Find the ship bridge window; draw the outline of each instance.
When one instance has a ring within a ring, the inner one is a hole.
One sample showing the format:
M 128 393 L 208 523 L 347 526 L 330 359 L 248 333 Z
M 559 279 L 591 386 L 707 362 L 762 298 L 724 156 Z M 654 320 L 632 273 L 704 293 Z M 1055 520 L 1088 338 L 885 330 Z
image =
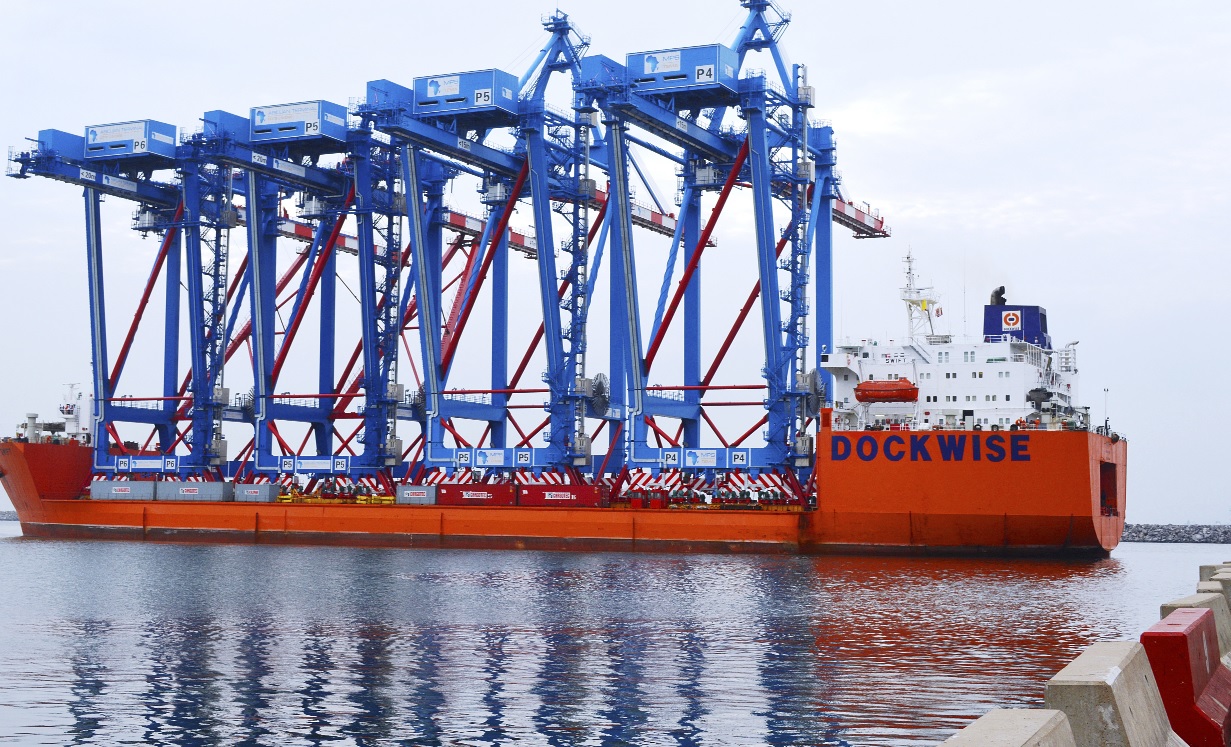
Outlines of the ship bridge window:
M 844 374 L 843 376 L 843 380 L 846 381 L 850 380 L 849 379 L 849 374 Z
M 941 363 L 945 363 L 949 362 L 949 352 L 946 351 L 942 351 L 938 353 L 937 361 Z
M 963 362 L 975 362 L 975 351 L 963 351 Z

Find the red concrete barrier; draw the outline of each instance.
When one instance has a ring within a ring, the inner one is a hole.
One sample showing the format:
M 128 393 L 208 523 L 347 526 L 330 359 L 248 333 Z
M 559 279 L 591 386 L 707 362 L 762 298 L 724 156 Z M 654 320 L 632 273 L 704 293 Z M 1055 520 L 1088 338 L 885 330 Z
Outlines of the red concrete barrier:
M 1227 747 L 1231 742 L 1231 670 L 1221 664 L 1213 610 L 1208 609 L 1185 608 L 1176 610 L 1142 634 L 1141 642 L 1145 649 L 1173 731 L 1192 747 Z

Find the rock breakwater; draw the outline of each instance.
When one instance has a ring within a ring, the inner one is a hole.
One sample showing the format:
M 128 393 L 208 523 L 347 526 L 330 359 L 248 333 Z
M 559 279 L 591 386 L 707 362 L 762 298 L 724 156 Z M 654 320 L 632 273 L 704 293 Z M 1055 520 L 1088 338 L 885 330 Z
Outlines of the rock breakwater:
M 1206 543 L 1231 544 L 1231 525 L 1220 525 L 1126 524 L 1121 540 L 1125 542 L 1188 543 Z

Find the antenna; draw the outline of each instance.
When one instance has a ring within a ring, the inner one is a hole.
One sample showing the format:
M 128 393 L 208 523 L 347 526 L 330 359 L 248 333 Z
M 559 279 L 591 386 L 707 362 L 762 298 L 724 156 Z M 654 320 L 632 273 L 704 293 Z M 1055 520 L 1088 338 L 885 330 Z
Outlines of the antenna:
M 938 298 L 932 287 L 917 285 L 914 269 L 913 249 L 908 246 L 908 251 L 903 259 L 906 273 L 906 284 L 901 289 L 900 297 L 907 307 L 907 338 L 912 339 L 921 334 L 934 335 L 934 317 L 939 307 Z
M 966 250 L 963 248 L 962 281 L 963 318 L 962 331 L 963 338 L 968 335 L 967 320 L 967 303 L 966 292 L 967 288 L 966 267 Z

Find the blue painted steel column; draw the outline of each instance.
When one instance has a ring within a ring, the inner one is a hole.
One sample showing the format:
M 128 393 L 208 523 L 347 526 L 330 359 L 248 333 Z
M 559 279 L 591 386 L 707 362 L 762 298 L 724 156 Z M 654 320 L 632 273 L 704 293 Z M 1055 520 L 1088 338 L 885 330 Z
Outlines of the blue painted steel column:
M 334 392 L 335 383 L 337 258 L 338 254 L 336 247 L 327 258 L 319 283 L 317 294 L 320 303 L 319 312 L 320 324 L 318 374 L 318 393 Z M 319 401 L 320 420 L 314 424 L 314 436 L 317 455 L 333 454 L 333 427 L 330 414 L 339 400 L 329 399 Z
M 419 178 L 419 163 L 416 149 L 403 145 L 400 152 L 410 229 L 410 244 L 412 272 L 410 276 L 418 309 L 423 386 L 425 395 L 424 406 L 426 415 L 424 429 L 425 446 L 423 459 L 426 466 L 444 466 L 452 462 L 441 453 L 443 430 L 440 426 L 440 358 L 441 354 L 439 297 L 432 289 L 426 222 L 423 210 L 423 186 Z
M 814 151 L 820 151 L 816 156 L 816 170 L 811 223 L 810 228 L 814 233 L 815 261 L 815 366 L 821 373 L 825 384 L 826 400 L 833 400 L 832 376 L 821 367 L 821 355 L 834 352 L 833 293 L 833 229 L 832 212 L 836 193 L 834 168 L 836 161 L 832 127 L 825 126 L 809 130 L 809 140 Z
M 376 277 L 377 252 L 374 239 L 373 222 L 373 183 L 370 149 L 350 153 L 355 170 L 355 214 L 358 249 L 360 312 L 365 399 L 364 418 L 364 448 L 361 461 L 366 468 L 382 466 L 381 457 L 385 439 L 386 412 L 384 405 L 387 385 L 382 379 L 381 342 L 377 326 L 378 307 L 378 291 Z
M 206 316 L 206 295 L 213 290 L 204 288 L 205 272 L 202 248 L 202 195 L 199 162 L 187 161 L 181 165 L 184 207 L 181 232 L 187 269 L 189 332 L 189 352 L 192 371 L 189 393 L 192 398 L 192 406 L 190 411 L 192 435 L 188 457 L 180 460 L 182 467 L 201 468 L 208 466 L 208 448 L 214 437 L 213 398 L 213 380 L 207 356 L 210 343 L 206 338 L 208 323 Z
M 443 253 L 444 247 L 443 230 L 444 192 L 447 180 L 440 162 L 423 157 L 418 163 L 420 170 L 420 182 L 425 192 L 426 205 L 424 215 L 426 236 L 425 251 L 428 273 L 425 280 L 435 302 L 431 308 L 433 314 L 430 318 L 437 349 L 437 360 L 440 360 L 440 344 L 443 327 Z M 445 433 L 443 418 L 438 417 L 432 422 L 433 434 L 428 444 L 443 444 Z M 441 393 L 447 384 L 450 370 L 441 370 L 439 374 L 439 384 Z M 425 319 L 420 306 L 420 324 L 421 330 Z M 453 458 L 448 456 L 450 466 Z
M 701 382 L 701 346 L 702 332 L 701 285 L 702 267 L 698 265 L 685 292 L 683 303 L 684 309 L 684 352 L 683 377 L 685 386 L 698 386 Z M 700 236 L 700 216 L 701 204 L 700 193 L 691 182 L 685 189 L 685 200 L 681 207 L 681 220 L 683 224 L 683 240 L 685 248 L 684 267 L 688 267 L 698 249 L 696 245 Z M 700 446 L 700 419 L 684 419 L 684 444 L 695 448 Z M 699 404 L 702 394 L 699 390 L 684 391 L 685 403 L 694 405 Z
M 497 240 L 492 265 L 493 276 L 492 297 L 492 343 L 490 388 L 497 389 L 508 389 L 509 276 L 508 231 Z M 507 447 L 507 409 L 506 418 L 491 422 L 490 444 L 494 447 Z M 501 406 L 507 404 L 509 394 L 492 394 L 492 403 Z M 497 212 L 502 206 L 497 206 L 487 217 L 488 230 L 498 221 Z
M 549 389 L 548 407 L 551 421 L 544 461 L 550 466 L 567 467 L 572 463 L 567 459 L 574 421 L 571 404 L 567 399 L 570 391 L 569 372 L 565 370 L 558 295 L 554 237 L 552 229 L 553 211 L 548 187 L 549 167 L 544 139 L 541 112 L 537 115 L 529 115 L 523 123 L 523 132 L 526 138 L 529 169 L 528 178 L 530 183 L 535 224 L 540 295 L 544 327 L 543 343 L 547 361 L 545 380 Z
M 439 338 L 444 322 L 443 295 L 443 255 L 444 249 L 443 228 L 444 194 L 446 182 L 441 166 L 436 162 L 425 158 L 420 161 L 420 182 L 425 191 L 426 205 L 424 214 L 426 238 L 425 249 L 430 270 L 426 280 L 436 302 L 432 307 L 435 315 L 432 322 Z M 442 371 L 442 384 L 447 381 L 449 371 Z
M 788 393 L 788 372 L 789 358 L 783 354 L 782 327 L 775 232 L 773 223 L 772 172 L 767 137 L 764 78 L 742 80 L 749 89 L 742 94 L 742 107 L 749 126 L 749 162 L 752 175 L 752 188 L 759 274 L 761 285 L 761 308 L 765 351 L 768 412 L 768 433 L 765 456 L 770 464 L 778 464 L 785 460 L 790 446 L 792 415 Z
M 109 363 L 107 349 L 101 227 L 99 194 L 96 189 L 86 188 L 84 193 L 87 261 L 88 265 L 88 294 L 90 302 L 91 340 L 91 356 L 93 383 L 93 398 L 92 427 L 94 442 L 93 468 L 97 471 L 114 469 L 114 461 L 109 451 L 110 436 L 106 429 L 111 393 L 109 378 Z
M 168 398 L 177 397 L 179 390 L 179 351 L 182 259 L 181 236 L 169 243 L 164 270 L 165 300 L 163 379 L 162 396 Z M 178 400 L 167 399 L 162 402 L 162 409 L 167 421 L 158 425 L 160 451 L 167 452 L 175 441 L 177 433 L 173 418 L 179 404 Z M 201 298 L 197 296 L 192 299 L 194 305 L 199 303 Z
M 611 153 L 610 176 L 612 180 L 608 218 L 611 222 L 611 304 L 612 322 L 610 331 L 612 351 L 611 365 L 614 379 L 617 371 L 621 373 L 619 385 L 613 382 L 613 392 L 624 393 L 625 411 L 624 444 L 620 445 L 620 462 L 627 460 L 627 444 L 643 442 L 645 429 L 641 414 L 645 383 L 644 355 L 641 337 L 640 319 L 633 246 L 627 155 L 623 123 L 617 119 L 606 120 Z
M 253 346 L 254 410 L 255 445 L 254 470 L 261 472 L 278 472 L 279 465 L 273 452 L 273 436 L 269 426 L 272 421 L 269 415 L 271 375 L 275 359 L 276 279 L 276 242 L 278 217 L 277 206 L 278 188 L 253 170 L 246 172 L 247 232 L 249 247 L 248 275 L 252 329 L 250 337 Z

